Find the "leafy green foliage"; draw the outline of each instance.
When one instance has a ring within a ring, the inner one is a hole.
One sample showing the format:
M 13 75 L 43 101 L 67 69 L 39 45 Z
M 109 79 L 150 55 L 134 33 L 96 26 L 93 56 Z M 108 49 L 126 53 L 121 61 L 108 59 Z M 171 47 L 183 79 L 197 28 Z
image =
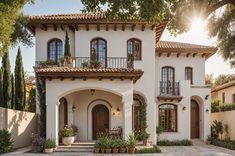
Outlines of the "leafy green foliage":
M 2 68 L 0 68 L 0 107 L 4 107 L 3 98 L 3 77 Z
M 182 140 L 176 140 L 172 141 L 166 140 L 161 140 L 157 142 L 157 145 L 162 146 L 191 146 L 192 144 L 193 143 L 189 140 L 186 139 Z
M 134 94 L 134 100 L 138 100 L 140 103 L 140 118 L 141 122 L 140 120 L 141 127 L 141 131 L 146 131 L 147 125 L 147 112 L 146 108 L 147 110 L 147 105 L 144 98 L 141 96 L 137 94 Z
M 2 129 L 4 130 L 0 130 L 0 154 L 9 152 L 13 151 L 13 141 L 11 137 L 11 133 L 10 133 L 6 130 Z
M 222 139 L 223 131 L 223 126 L 222 122 L 215 120 L 214 120 L 212 125 L 211 126 L 211 134 L 212 138 L 218 139 L 219 137 L 220 135 Z
M 11 108 L 12 89 L 11 82 L 11 69 L 9 57 L 9 54 L 8 49 L 4 54 L 2 60 L 2 64 L 3 80 L 3 104 L 5 108 Z
M 75 135 L 74 133 L 74 129 L 73 128 L 66 125 L 62 130 L 61 129 L 60 135 L 62 138 L 65 137 L 71 137 Z
M 36 88 L 34 87 L 30 89 L 29 96 L 27 101 L 28 105 L 28 111 L 33 112 L 35 113 L 36 111 Z
M 44 149 L 48 149 L 55 148 L 56 147 L 56 143 L 54 139 L 47 139 L 46 141 L 45 139 L 44 145 Z
M 215 99 L 215 100 L 211 102 L 211 112 L 214 113 L 219 112 L 223 112 L 235 110 L 235 103 L 227 104 L 225 104 L 221 105 L 221 103 L 219 99 Z
M 220 100 L 218 99 L 216 99 L 212 101 L 211 104 L 211 111 L 212 113 L 221 111 L 219 110 Z
M 224 84 L 232 81 L 235 80 L 235 74 L 230 74 L 224 75 L 226 74 L 222 74 L 220 75 L 217 77 L 216 77 L 214 82 L 215 86 L 223 85 Z
M 235 140 L 222 140 L 212 139 L 212 140 L 211 144 L 222 147 L 233 150 L 235 150 Z
M 23 64 L 21 52 L 20 47 L 18 49 L 17 57 L 16 55 L 15 68 L 15 109 L 19 110 L 23 110 L 25 106 L 25 93 L 26 95 L 25 91 L 25 89 L 26 91 L 25 86 L 24 69 Z
M 159 147 L 155 145 L 153 147 L 149 148 L 145 148 L 137 149 L 136 153 L 161 153 L 161 151 Z
M 64 50 L 64 57 L 70 57 L 71 56 L 70 47 L 69 41 L 68 32 L 66 31 L 65 41 Z
M 11 109 L 15 109 L 15 81 L 14 83 L 15 78 L 14 80 L 14 76 L 12 73 L 11 78 L 11 82 L 12 92 L 12 96 L 11 100 L 12 98 L 11 103 Z
M 137 142 L 137 137 L 133 131 L 132 133 L 128 135 L 128 140 L 127 141 L 129 149 L 130 148 L 134 148 L 136 146 Z

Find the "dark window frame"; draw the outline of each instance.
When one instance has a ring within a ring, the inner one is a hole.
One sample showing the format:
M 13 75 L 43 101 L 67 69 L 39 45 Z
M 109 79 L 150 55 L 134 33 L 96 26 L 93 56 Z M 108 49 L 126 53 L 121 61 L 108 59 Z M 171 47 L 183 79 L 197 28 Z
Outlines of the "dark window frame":
M 185 68 L 185 80 L 190 80 L 190 83 L 193 84 L 193 68 L 188 66 L 186 67 Z M 188 76 L 190 76 L 190 79 L 188 79 Z M 188 75 L 189 74 L 191 75 Z
M 161 81 L 165 82 L 164 77 L 164 72 L 163 72 L 165 68 L 167 72 L 166 76 L 168 78 L 166 78 L 168 82 L 169 78 L 169 74 L 170 76 L 169 72 L 171 69 L 173 72 L 172 71 L 173 75 L 173 81 L 172 81 L 174 84 L 175 80 L 175 68 L 171 66 L 163 66 L 161 69 Z
M 57 38 L 52 38 L 54 39 L 49 40 L 47 44 L 47 60 L 51 60 L 57 62 L 59 61 L 58 58 L 59 60 L 58 55 L 58 43 L 61 42 L 61 44 L 62 48 L 61 46 L 62 55 L 63 57 L 63 41 L 62 40 Z M 52 43 L 55 42 L 55 55 L 54 53 L 55 57 L 56 58 L 52 59 L 50 57 L 51 50 L 50 47 L 51 42 Z
M 97 41 L 96 46 L 97 49 L 100 49 L 98 48 L 99 46 L 99 41 L 104 41 L 105 45 L 105 67 L 107 67 L 107 42 L 104 38 L 98 37 L 94 38 L 90 41 L 90 58 L 92 58 L 92 43 L 95 41 Z M 97 52 L 97 58 L 99 58 L 99 52 Z
M 159 126 L 161 126 L 163 128 L 163 132 L 177 132 L 178 130 L 178 106 L 174 104 L 166 103 L 162 104 L 160 104 L 158 109 L 159 113 Z M 175 130 L 171 130 L 169 127 L 170 123 L 171 125 L 172 120 L 169 118 L 167 118 L 173 109 L 174 113 L 175 111 Z M 166 116 L 164 121 L 164 125 L 168 125 L 166 126 L 162 126 L 161 121 L 162 117 L 161 116 L 161 111 L 163 111 L 165 112 L 163 113 L 168 115 Z M 174 108 L 175 109 L 165 108 L 161 108 L 161 106 L 173 106 Z
M 142 59 L 142 41 L 140 39 L 134 38 L 130 38 L 132 39 L 128 39 L 127 42 L 127 58 L 129 59 L 128 46 L 129 44 L 128 43 L 131 42 L 132 42 L 132 59 L 131 57 L 132 61 L 141 61 Z M 135 40 L 136 41 L 140 43 L 140 55 L 139 53 L 140 57 L 139 55 L 138 59 L 135 59 L 134 50 L 135 46 L 134 45 Z

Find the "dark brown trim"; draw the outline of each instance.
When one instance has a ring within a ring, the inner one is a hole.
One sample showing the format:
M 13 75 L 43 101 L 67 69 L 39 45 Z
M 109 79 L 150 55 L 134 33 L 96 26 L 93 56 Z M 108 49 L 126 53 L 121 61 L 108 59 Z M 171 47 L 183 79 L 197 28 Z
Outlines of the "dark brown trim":
M 168 95 L 170 96 L 160 95 L 158 97 L 157 95 L 157 100 L 160 101 L 168 102 L 167 101 L 171 102 L 174 101 L 179 102 L 184 98 L 182 96 Z

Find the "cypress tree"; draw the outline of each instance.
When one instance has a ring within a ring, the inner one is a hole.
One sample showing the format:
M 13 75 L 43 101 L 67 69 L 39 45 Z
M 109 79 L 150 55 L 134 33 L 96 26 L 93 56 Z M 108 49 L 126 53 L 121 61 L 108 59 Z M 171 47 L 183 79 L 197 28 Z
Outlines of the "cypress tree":
M 15 87 L 14 80 L 14 76 L 12 73 L 11 77 L 11 81 L 12 91 L 12 96 L 11 109 L 15 109 Z
M 15 109 L 19 110 L 23 110 L 25 105 L 25 87 L 24 70 L 23 65 L 21 51 L 19 46 L 17 56 L 16 55 L 15 69 Z
M 11 72 L 10 68 L 11 69 L 10 65 L 9 54 L 8 49 L 7 49 L 3 56 L 2 61 L 2 66 L 3 82 L 2 80 L 3 84 L 3 104 L 5 108 L 11 108 L 11 102 L 12 94 L 11 96 L 12 91 L 10 90 L 12 90 L 11 83 Z
M 3 80 L 2 72 L 2 68 L 0 68 L 0 107 L 4 107 L 3 102 L 3 81 L 2 78 Z
M 65 59 L 66 57 L 70 57 L 71 56 L 70 47 L 69 41 L 68 32 L 66 31 L 65 41 L 64 50 L 64 55 Z

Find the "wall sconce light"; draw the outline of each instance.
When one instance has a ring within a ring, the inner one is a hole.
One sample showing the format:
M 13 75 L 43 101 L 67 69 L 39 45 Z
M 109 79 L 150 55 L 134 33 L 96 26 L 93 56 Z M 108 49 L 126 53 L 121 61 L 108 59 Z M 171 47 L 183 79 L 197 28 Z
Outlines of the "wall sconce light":
M 94 95 L 95 91 L 95 89 L 90 89 L 91 95 Z
M 206 109 L 207 114 L 209 111 L 209 109 Z
M 185 105 L 182 109 L 184 112 L 186 109 Z
M 205 100 L 209 100 L 208 99 L 210 95 L 208 93 L 205 97 Z
M 113 115 L 115 116 L 116 115 L 120 115 L 120 110 L 119 105 L 114 113 L 113 111 Z
M 73 104 L 72 109 L 72 111 L 75 112 L 76 108 Z

